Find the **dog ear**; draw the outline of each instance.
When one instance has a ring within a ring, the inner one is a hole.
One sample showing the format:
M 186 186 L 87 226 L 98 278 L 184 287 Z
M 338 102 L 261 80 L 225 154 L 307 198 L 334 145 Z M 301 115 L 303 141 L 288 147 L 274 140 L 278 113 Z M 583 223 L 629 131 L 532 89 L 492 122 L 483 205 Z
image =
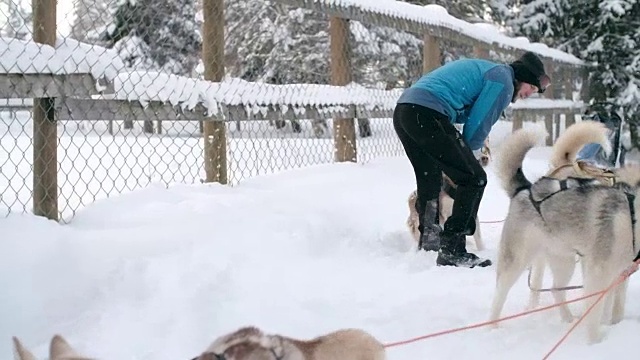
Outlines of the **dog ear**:
M 50 360 L 92 360 L 89 358 L 84 356 L 77 353 L 61 335 L 56 334 L 52 339 L 50 345 Z
M 14 359 L 17 360 L 37 360 L 35 356 L 28 350 L 24 347 L 18 338 L 14 336 L 12 339 L 13 340 L 14 350 Z

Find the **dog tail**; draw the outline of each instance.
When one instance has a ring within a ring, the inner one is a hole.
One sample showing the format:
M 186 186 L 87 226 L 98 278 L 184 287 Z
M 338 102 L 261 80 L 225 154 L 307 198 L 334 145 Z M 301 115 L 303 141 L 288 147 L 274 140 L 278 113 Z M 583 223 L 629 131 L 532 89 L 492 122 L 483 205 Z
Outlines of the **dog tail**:
M 525 176 L 522 170 L 523 161 L 528 151 L 544 140 L 547 136 L 546 132 L 539 129 L 534 128 L 532 129 L 521 129 L 517 130 L 507 137 L 502 144 L 497 158 L 496 165 L 497 174 L 501 182 L 503 187 L 511 199 L 515 196 L 519 190 L 530 187 L 531 183 Z
M 558 138 L 553 146 L 550 162 L 551 167 L 554 168 L 574 163 L 577 155 L 584 145 L 591 143 L 598 143 L 608 155 L 611 151 L 611 145 L 607 135 L 608 131 L 607 127 L 602 123 L 594 121 L 586 120 L 574 124 L 566 129 Z

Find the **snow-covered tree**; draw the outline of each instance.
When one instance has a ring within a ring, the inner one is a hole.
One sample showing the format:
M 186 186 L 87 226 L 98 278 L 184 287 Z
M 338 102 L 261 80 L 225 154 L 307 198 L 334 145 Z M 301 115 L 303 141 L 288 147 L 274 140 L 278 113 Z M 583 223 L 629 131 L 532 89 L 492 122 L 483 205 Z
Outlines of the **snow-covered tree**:
M 351 21 L 350 23 L 351 43 L 353 48 L 352 55 L 352 69 L 355 81 L 365 86 L 386 88 L 405 87 L 410 82 L 418 78 L 422 73 L 422 55 L 423 39 L 415 35 L 391 28 L 377 26 Z
M 604 0 L 598 3 L 595 11 L 599 16 L 593 19 L 580 37 L 579 43 L 586 45 L 582 47 L 581 55 L 584 59 L 593 63 L 596 67 L 591 73 L 591 94 L 596 101 L 610 101 L 622 94 L 638 73 L 637 65 L 634 65 L 634 61 L 640 53 L 637 49 L 640 47 L 640 38 L 638 34 L 640 23 L 640 4 L 637 0 L 623 1 Z
M 0 30 L 0 35 L 7 37 L 15 38 L 23 40 L 32 40 L 33 19 L 31 6 L 26 6 L 21 0 L 2 0 L 3 6 L 5 10 L 6 23 L 4 25 Z
M 196 21 L 195 0 L 121 0 L 114 16 L 114 23 L 109 26 L 103 38 L 109 45 L 117 49 L 129 67 L 147 70 L 157 70 L 174 74 L 190 76 L 194 73 L 195 68 L 199 61 L 201 54 L 202 41 Z
M 631 124 L 635 148 L 640 148 L 640 140 L 637 135 L 640 124 L 639 104 L 640 93 L 640 2 L 636 0 L 603 0 L 592 4 L 594 16 L 585 27 L 579 37 L 578 43 L 582 46 L 581 56 L 595 66 L 589 76 L 591 98 L 596 101 L 606 101 L 615 103 L 623 108 L 626 120 Z
M 114 0 L 77 0 L 74 10 L 75 17 L 71 29 L 71 37 L 79 41 L 94 44 L 101 43 L 101 38 L 107 30 L 107 26 L 113 22 L 113 18 L 118 6 L 118 1 Z
M 572 35 L 572 31 L 575 27 L 575 18 L 574 9 L 577 7 L 569 0 L 491 0 L 489 3 L 492 13 L 492 17 L 501 25 L 505 26 L 513 31 L 513 35 L 526 37 L 533 42 L 541 42 L 550 45 L 560 43 Z

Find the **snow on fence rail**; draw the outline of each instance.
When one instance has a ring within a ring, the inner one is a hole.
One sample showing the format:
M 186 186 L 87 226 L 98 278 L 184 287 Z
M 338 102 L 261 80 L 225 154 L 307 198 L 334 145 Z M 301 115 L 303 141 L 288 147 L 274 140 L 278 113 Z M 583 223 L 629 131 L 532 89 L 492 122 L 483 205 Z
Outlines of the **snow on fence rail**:
M 480 23 L 473 24 L 449 15 L 446 9 L 439 5 L 432 4 L 423 6 L 392 0 L 382 1 L 360 0 L 273 0 L 276 2 L 297 7 L 310 9 L 333 16 L 394 28 L 418 34 L 427 34 L 434 37 L 447 39 L 459 43 L 474 46 L 481 46 L 487 49 L 515 54 L 525 51 L 532 51 L 557 62 L 581 67 L 585 64 L 582 60 L 568 53 L 547 46 L 541 43 L 531 43 L 527 38 L 521 37 L 513 38 L 500 33 L 494 26 Z

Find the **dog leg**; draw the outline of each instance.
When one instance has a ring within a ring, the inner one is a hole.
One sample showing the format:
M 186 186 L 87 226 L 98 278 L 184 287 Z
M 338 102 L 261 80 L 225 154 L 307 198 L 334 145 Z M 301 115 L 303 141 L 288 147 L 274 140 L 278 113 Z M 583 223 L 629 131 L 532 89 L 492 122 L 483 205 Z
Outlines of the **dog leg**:
M 532 264 L 531 273 L 531 281 L 530 285 L 531 287 L 529 301 L 528 309 L 534 309 L 539 306 L 540 292 L 533 290 L 534 289 L 541 289 L 542 285 L 545 267 L 546 264 L 544 254 L 539 254 L 535 259 Z
M 583 269 L 585 270 L 584 277 L 584 295 L 591 294 L 603 290 L 614 280 L 615 276 L 607 269 L 603 269 L 601 264 L 594 261 L 583 256 L 582 260 L 584 263 Z M 601 342 L 603 338 L 601 329 L 601 325 L 603 318 L 604 305 L 602 300 L 592 308 L 591 313 L 586 316 L 585 320 L 585 324 L 587 332 L 588 343 L 593 344 Z M 585 301 L 585 310 L 592 306 L 594 302 L 598 299 L 598 295 Z
M 547 257 L 550 269 L 553 275 L 553 288 L 560 288 L 568 286 L 571 279 L 574 273 L 575 267 L 575 256 L 558 256 L 547 253 Z M 563 304 L 559 306 L 560 315 L 563 321 L 569 323 L 573 321 L 573 316 L 566 302 L 566 290 L 554 290 L 552 293 L 556 304 Z
M 494 321 L 499 318 L 508 294 L 510 290 L 522 272 L 513 264 L 503 267 L 499 272 L 496 279 L 496 286 L 492 304 L 490 321 Z M 498 322 L 490 325 L 495 328 L 498 327 Z
M 628 279 L 627 279 L 615 289 L 614 294 L 613 305 L 611 315 L 611 325 L 619 323 L 623 319 L 625 312 L 626 296 L 628 284 Z
M 515 249 L 520 245 L 526 244 L 523 234 L 522 229 L 514 229 L 507 220 L 503 229 L 498 252 L 498 259 L 496 267 L 496 287 L 491 308 L 491 312 L 490 321 L 494 321 L 499 318 L 510 290 L 513 286 L 529 263 L 532 255 L 529 248 L 523 246 L 517 250 Z M 495 328 L 499 325 L 495 323 L 490 326 Z
M 475 241 L 476 248 L 478 251 L 482 251 L 486 248 L 483 242 L 481 233 L 480 224 L 478 217 L 477 216 L 475 220 L 476 224 L 476 230 L 473 236 L 473 237 Z

